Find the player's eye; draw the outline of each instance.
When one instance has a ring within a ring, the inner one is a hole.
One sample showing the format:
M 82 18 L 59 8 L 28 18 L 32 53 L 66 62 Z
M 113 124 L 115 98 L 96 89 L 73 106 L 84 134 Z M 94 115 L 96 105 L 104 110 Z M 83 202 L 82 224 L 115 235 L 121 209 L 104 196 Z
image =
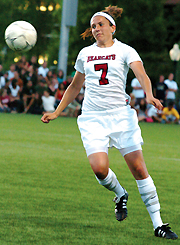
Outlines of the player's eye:
M 92 25 L 92 29 L 95 29 L 96 27 L 96 25 Z
M 103 26 L 103 23 L 99 23 L 100 26 Z

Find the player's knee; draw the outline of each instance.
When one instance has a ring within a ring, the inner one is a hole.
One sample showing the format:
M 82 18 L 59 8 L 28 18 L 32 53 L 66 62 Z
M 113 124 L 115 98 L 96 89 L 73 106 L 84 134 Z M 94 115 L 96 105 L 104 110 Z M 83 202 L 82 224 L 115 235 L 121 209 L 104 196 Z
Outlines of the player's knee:
M 105 179 L 108 174 L 109 169 L 109 165 L 107 160 L 103 158 L 99 158 L 93 159 L 95 158 L 89 158 L 91 167 L 93 171 L 97 178 L 103 180 L 101 179 Z
M 101 180 L 105 179 L 108 174 L 108 169 L 104 166 L 99 166 L 97 167 L 93 170 L 97 178 Z
M 106 164 L 102 163 L 98 162 L 100 163 L 98 163 L 91 165 L 92 168 L 97 178 L 103 180 L 101 179 L 105 179 L 108 174 L 108 166 Z
M 134 177 L 137 179 L 145 179 L 146 178 L 148 173 L 146 172 L 148 171 L 144 171 L 146 170 L 142 167 L 138 166 L 139 167 L 135 167 L 134 170 Z

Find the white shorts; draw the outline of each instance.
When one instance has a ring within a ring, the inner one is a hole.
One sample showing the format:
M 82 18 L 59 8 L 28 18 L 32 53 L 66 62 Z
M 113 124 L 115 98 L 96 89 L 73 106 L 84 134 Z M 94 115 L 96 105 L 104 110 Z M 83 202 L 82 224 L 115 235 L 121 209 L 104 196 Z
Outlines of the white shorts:
M 91 154 L 99 152 L 104 152 L 108 153 L 108 147 L 114 147 L 118 149 L 123 156 L 130 152 L 143 149 L 141 147 L 142 143 L 143 145 L 143 140 L 141 136 L 141 132 L 140 128 L 138 124 L 137 114 L 135 110 L 128 105 L 121 108 L 111 110 L 107 111 L 83 112 L 83 114 L 79 116 L 77 121 L 84 147 L 88 156 Z

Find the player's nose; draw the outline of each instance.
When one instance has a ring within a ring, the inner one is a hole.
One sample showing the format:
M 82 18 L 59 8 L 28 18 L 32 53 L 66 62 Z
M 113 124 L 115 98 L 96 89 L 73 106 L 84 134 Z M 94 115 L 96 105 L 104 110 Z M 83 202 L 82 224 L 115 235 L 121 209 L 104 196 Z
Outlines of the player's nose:
M 96 25 L 95 31 L 99 31 L 100 30 L 100 26 L 98 25 Z

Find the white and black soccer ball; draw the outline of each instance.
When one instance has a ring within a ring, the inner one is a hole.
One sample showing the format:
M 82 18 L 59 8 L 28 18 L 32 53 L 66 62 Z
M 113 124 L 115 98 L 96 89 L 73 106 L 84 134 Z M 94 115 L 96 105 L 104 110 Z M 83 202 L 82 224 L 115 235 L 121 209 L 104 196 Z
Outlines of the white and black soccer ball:
M 33 26 L 33 25 L 28 22 L 24 21 L 15 21 L 8 26 L 5 31 L 5 40 L 9 48 L 10 48 L 15 51 L 23 51 L 25 52 L 30 50 L 36 44 L 37 38 L 37 34 L 36 30 Z

